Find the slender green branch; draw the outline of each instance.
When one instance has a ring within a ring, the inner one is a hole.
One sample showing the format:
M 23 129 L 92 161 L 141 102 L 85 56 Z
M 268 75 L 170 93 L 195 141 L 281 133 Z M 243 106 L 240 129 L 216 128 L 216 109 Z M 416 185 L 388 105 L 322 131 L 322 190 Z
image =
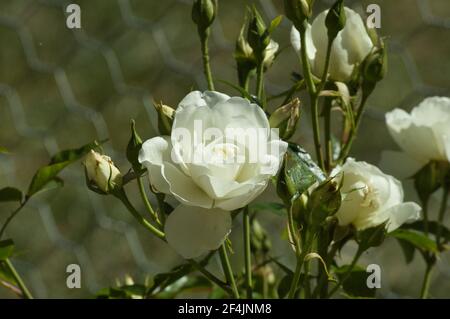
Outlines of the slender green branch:
M 325 60 L 325 64 L 319 87 L 317 91 L 317 94 L 320 94 L 324 87 L 327 79 L 329 67 L 330 66 L 331 50 L 334 39 L 328 39 L 326 56 Z
M 447 209 L 448 196 L 450 191 L 450 186 L 446 183 L 443 188 L 443 197 L 442 197 L 440 209 L 438 217 L 438 223 L 436 233 L 436 243 L 438 248 L 440 249 L 441 247 L 441 243 L 442 229 L 445 213 Z
M 209 28 L 204 31 L 205 32 L 200 32 L 201 47 L 202 53 L 202 58 L 203 62 L 204 72 L 208 87 L 208 90 L 213 91 L 215 90 L 210 63 L 209 49 L 208 42 L 210 33 L 210 29 Z
M 328 173 L 331 170 L 332 164 L 332 155 L 331 132 L 331 105 L 328 105 L 328 100 L 326 97 L 324 103 L 325 107 L 324 112 L 325 140 L 325 168 Z M 334 39 L 328 39 L 326 56 L 325 60 L 325 64 L 319 87 L 316 94 L 320 95 L 320 93 L 324 88 L 326 83 L 331 57 L 331 50 Z
M 303 263 L 305 256 L 304 252 L 301 251 L 300 242 L 295 226 L 293 215 L 293 203 L 292 203 L 288 210 L 288 226 L 290 235 L 292 239 L 296 255 L 296 265 L 294 275 L 289 291 L 288 298 L 291 299 L 295 298 L 296 293 L 298 284 L 300 280 L 301 272 L 303 265 Z
M 9 259 L 6 259 L 4 262 L 6 266 L 12 275 L 19 287 L 22 292 L 24 298 L 27 299 L 33 299 L 33 297 L 32 295 L 24 283 L 22 279 Z
M 334 293 L 336 293 L 339 289 L 350 276 L 359 259 L 362 255 L 364 251 L 363 249 L 359 248 L 355 255 L 351 263 L 346 272 L 336 286 L 332 289 L 328 295 L 329 299 Z
M 152 219 L 156 222 L 160 229 L 161 229 L 162 225 L 159 219 L 158 215 L 154 210 L 149 200 L 145 191 L 144 185 L 141 177 L 138 177 L 137 179 L 139 191 L 142 199 L 146 208 Z
M 8 217 L 0 230 L 0 239 L 1 239 L 7 227 L 11 222 L 17 215 L 22 209 L 26 204 L 29 198 L 27 197 L 20 205 L 17 209 L 12 212 L 9 217 Z
M 229 261 L 227 252 L 226 247 L 226 243 L 223 243 L 219 249 L 220 258 L 227 282 L 231 287 L 232 289 L 232 294 L 234 298 L 238 299 L 240 298 L 238 289 L 237 288 L 233 273 L 230 262 Z
M 326 230 L 318 236 L 318 247 L 319 255 L 323 257 L 325 262 L 325 267 L 319 267 L 319 275 L 317 279 L 317 284 L 314 290 L 313 294 L 313 298 L 317 297 L 322 298 L 326 298 L 328 293 L 328 286 L 329 278 L 327 272 L 324 270 L 329 269 L 330 265 L 334 258 L 339 248 L 338 242 L 334 242 L 328 251 L 331 240 L 328 234 L 328 230 Z
M 229 286 L 224 282 L 218 278 L 199 264 L 198 262 L 192 259 L 189 259 L 188 262 L 192 264 L 194 268 L 204 275 L 209 281 L 215 284 L 225 291 L 226 292 L 230 294 L 232 294 L 232 292 Z
M 359 106 L 355 120 L 355 124 L 354 128 L 350 130 L 350 135 L 347 142 L 342 149 L 339 158 L 341 161 L 346 159 L 345 158 L 348 156 L 351 149 L 353 143 L 356 137 L 359 127 L 361 123 L 366 103 L 370 94 L 364 94 L 363 92 L 363 95 L 360 106 Z
M 435 263 L 431 263 L 428 261 L 426 261 L 427 263 L 426 269 L 422 286 L 421 291 L 420 297 L 421 299 L 425 299 L 429 296 L 428 295 L 430 284 L 432 271 L 434 264 Z
M 301 43 L 301 59 L 303 67 L 303 71 L 307 87 L 310 94 L 311 95 L 316 95 L 316 87 L 313 80 L 311 68 L 307 55 L 306 38 L 306 26 L 299 30 Z
M 243 211 L 243 223 L 244 229 L 243 233 L 244 239 L 244 243 L 245 265 L 245 274 L 246 284 L 247 298 L 252 299 L 252 275 L 251 254 L 250 235 L 251 237 L 250 230 L 250 221 L 249 210 L 246 206 Z
M 129 200 L 124 190 L 120 189 L 117 193 L 114 194 L 124 205 L 128 210 L 135 218 L 139 223 L 156 236 L 162 240 L 165 240 L 165 235 L 164 233 L 149 222 L 136 210 Z
M 328 98 L 325 98 L 324 107 L 324 115 L 325 137 L 325 149 L 326 153 L 325 160 L 325 167 L 327 174 L 331 171 L 333 164 L 333 153 L 332 149 L 331 128 L 331 106 L 329 101 Z
M 303 71 L 309 93 L 311 102 L 311 113 L 315 147 L 316 155 L 319 166 L 324 170 L 324 164 L 321 146 L 319 118 L 318 103 L 318 92 L 313 80 L 311 69 L 307 55 L 306 38 L 306 26 L 299 29 L 301 44 L 301 58 L 303 67 Z
M 258 98 L 258 100 L 263 104 L 261 105 L 264 109 L 265 108 L 265 104 L 263 100 L 264 80 L 264 69 L 263 62 L 259 62 L 257 67 L 256 90 L 256 94 Z

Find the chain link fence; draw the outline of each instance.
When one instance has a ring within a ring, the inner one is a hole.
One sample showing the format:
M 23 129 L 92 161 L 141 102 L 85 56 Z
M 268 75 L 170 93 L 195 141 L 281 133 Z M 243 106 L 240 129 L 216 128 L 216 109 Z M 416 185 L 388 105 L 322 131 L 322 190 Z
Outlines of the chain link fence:
M 25 189 L 35 170 L 47 162 L 50 156 L 59 150 L 79 146 L 95 139 L 110 138 L 104 149 L 121 168 L 127 168 L 124 152 L 129 136 L 129 120 L 134 117 L 142 136 L 148 138 L 155 135 L 156 116 L 152 104 L 152 99 L 174 106 L 192 88 L 205 89 L 196 30 L 190 19 L 191 0 L 166 1 L 146 0 L 0 0 L 0 145 L 7 147 L 12 154 L 0 157 L 0 183 Z M 86 188 L 81 166 L 74 165 L 63 173 L 65 188 L 38 196 L 30 203 L 12 224 L 6 235 L 14 238 L 19 251 L 15 263 L 36 296 L 41 298 L 86 297 L 128 274 L 142 281 L 146 275 L 167 269 L 178 261 L 177 256 L 141 230 L 114 199 L 97 196 Z M 426 96 L 435 95 L 450 96 L 450 72 L 450 3 L 446 0 L 345 1 L 362 14 L 369 3 L 378 3 L 381 8 L 382 27 L 380 31 L 389 44 L 389 74 L 372 96 L 353 155 L 361 159 L 377 164 L 382 150 L 395 148 L 384 125 L 384 113 L 396 107 L 410 109 Z M 220 16 L 214 25 L 211 43 L 212 65 L 216 78 L 235 82 L 235 66 L 232 56 L 235 41 L 243 19 L 245 5 L 256 3 L 268 20 L 282 13 L 282 0 L 220 1 Z M 398 245 L 385 245 L 366 258 L 373 263 L 380 263 L 384 272 L 383 297 L 416 296 L 424 266 L 419 257 L 406 267 Z M 290 86 L 290 73 L 298 69 L 298 61 L 289 43 L 290 23 L 285 19 L 274 37 L 284 50 L 267 76 L 267 88 L 270 94 L 279 93 Z M 450 257 L 443 256 L 434 275 L 431 291 L 438 297 L 448 296 L 450 285 Z M 69 30 L 66 26 L 65 8 L 71 2 L 81 6 L 82 30 Z M 81 289 L 67 289 L 65 267 L 72 262 L 81 265 L 83 280 Z M 307 116 L 303 117 L 298 142 L 309 147 L 312 140 Z M 0 215 L 2 221 L 13 207 L 3 205 Z M 318 11 L 333 2 L 322 0 L 317 3 Z M 232 89 L 218 82 L 218 89 L 233 94 Z M 409 182 L 405 185 L 408 197 L 415 199 Z M 0 290 L 0 297 L 12 297 L 6 290 Z

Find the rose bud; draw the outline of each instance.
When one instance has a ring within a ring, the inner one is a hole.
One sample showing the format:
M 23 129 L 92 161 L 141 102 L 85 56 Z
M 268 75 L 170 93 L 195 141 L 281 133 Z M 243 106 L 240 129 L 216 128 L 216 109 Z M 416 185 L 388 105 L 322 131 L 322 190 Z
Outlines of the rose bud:
M 121 187 L 122 181 L 122 176 L 118 168 L 115 166 L 110 157 L 98 153 L 93 150 L 91 150 L 86 157 L 84 161 L 85 168 L 87 180 L 92 184 L 90 185 L 96 186 L 101 192 L 108 193 L 112 190 L 118 187 Z

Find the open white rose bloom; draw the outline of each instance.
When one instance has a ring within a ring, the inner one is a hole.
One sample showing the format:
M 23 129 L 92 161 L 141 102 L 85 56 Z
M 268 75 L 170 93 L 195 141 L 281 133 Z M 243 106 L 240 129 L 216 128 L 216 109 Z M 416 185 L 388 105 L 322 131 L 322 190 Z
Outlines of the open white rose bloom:
M 391 167 L 399 177 L 410 177 L 431 160 L 450 162 L 450 98 L 444 97 L 431 97 L 426 99 L 422 102 L 409 113 L 401 109 L 396 109 L 386 114 L 386 122 L 391 135 L 403 152 L 387 151 L 383 153 L 382 163 Z
M 346 225 L 353 224 L 357 230 L 363 230 L 367 228 L 374 227 L 387 222 L 387 231 L 390 232 L 396 229 L 406 222 L 411 222 L 420 218 L 421 207 L 413 202 L 403 202 L 404 195 L 401 183 L 393 177 L 384 173 L 376 167 L 367 163 L 348 158 L 345 164 L 341 167 L 336 168 L 333 172 L 339 178 L 343 178 L 342 194 L 343 198 L 341 206 L 336 215 L 340 225 Z
M 345 6 L 346 22 L 344 29 L 339 32 L 333 43 L 331 51 L 329 73 L 331 79 L 335 81 L 345 82 L 349 80 L 355 67 L 363 61 L 371 51 L 374 46 L 371 39 L 368 34 L 361 16 L 351 9 Z M 325 10 L 318 15 L 313 22 L 312 25 L 308 25 L 306 32 L 306 44 L 307 54 L 313 74 L 318 77 L 322 76 L 324 70 L 328 43 L 328 36 L 325 21 L 328 10 Z M 291 43 L 294 49 L 299 53 L 301 48 L 300 34 L 298 30 L 293 26 L 291 30 Z
M 244 207 L 264 191 L 270 178 L 277 173 L 287 146 L 270 127 L 266 116 L 260 107 L 241 97 L 230 97 L 222 93 L 208 91 L 204 93 L 193 91 L 180 102 L 175 114 L 171 136 L 156 137 L 146 141 L 143 145 L 138 160 L 147 167 L 151 184 L 157 191 L 174 196 L 180 203 L 168 217 L 165 226 L 165 231 L 168 243 L 176 249 L 184 258 L 194 258 L 219 247 L 231 230 L 231 220 L 230 211 Z

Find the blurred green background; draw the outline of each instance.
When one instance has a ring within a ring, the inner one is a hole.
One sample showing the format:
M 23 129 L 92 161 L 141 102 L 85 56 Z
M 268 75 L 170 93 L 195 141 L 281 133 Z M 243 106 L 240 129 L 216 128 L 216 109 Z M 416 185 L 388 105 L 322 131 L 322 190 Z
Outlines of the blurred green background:
M 0 0 L 0 145 L 12 151 L 9 156 L 0 155 L 0 187 L 14 186 L 25 190 L 36 169 L 48 162 L 50 156 L 61 149 L 76 147 L 96 139 L 110 138 L 104 149 L 123 171 L 129 168 L 123 155 L 129 136 L 129 119 L 134 118 L 141 136 L 148 138 L 155 135 L 155 115 L 152 105 L 152 99 L 176 106 L 179 100 L 193 88 L 205 89 L 196 30 L 190 19 L 191 0 L 91 0 L 69 1 L 47 0 Z M 21 213 L 8 229 L 7 236 L 14 238 L 19 254 L 13 261 L 35 295 L 42 298 L 87 297 L 128 274 L 141 281 L 148 275 L 165 270 L 179 261 L 178 257 L 142 230 L 114 199 L 93 194 L 85 187 L 82 167 L 77 163 L 64 172 L 65 188 L 37 196 Z M 382 24 L 380 33 L 386 37 L 389 47 L 389 73 L 377 88 L 369 102 L 369 108 L 353 151 L 355 158 L 378 164 L 382 150 L 396 148 L 385 127 L 384 113 L 396 107 L 410 109 L 427 96 L 437 95 L 450 96 L 450 2 L 446 0 L 389 0 L 353 1 L 345 0 L 346 4 L 363 14 L 367 5 L 373 3 L 380 4 Z M 243 20 L 245 5 L 256 3 L 267 20 L 283 13 L 282 0 L 241 1 L 235 0 L 221 0 L 218 22 L 214 24 L 211 42 L 212 67 L 216 78 L 235 82 L 234 43 Z M 383 271 L 381 297 L 417 297 L 425 264 L 418 255 L 407 267 L 398 243 L 389 241 L 363 258 L 362 264 L 376 263 L 381 265 Z M 298 61 L 289 43 L 290 23 L 285 19 L 273 36 L 284 50 L 267 75 L 267 90 L 273 95 L 291 86 L 291 72 L 298 70 Z M 439 261 L 431 285 L 432 297 L 450 297 L 450 258 L 448 254 Z M 82 29 L 73 31 L 65 27 L 65 6 L 70 3 L 80 4 L 82 12 Z M 80 264 L 82 272 L 82 289 L 66 288 L 66 266 L 72 263 Z M 297 141 L 310 150 L 312 138 L 307 113 L 305 109 Z M 284 226 L 277 220 L 269 220 L 276 238 Z M 14 205 L 1 205 L 0 223 L 6 218 Z M 316 12 L 330 5 L 333 1 L 317 0 Z M 404 182 L 408 199 L 416 199 L 409 182 Z M 237 94 L 225 85 L 218 83 L 218 89 L 229 94 Z M 0 297 L 14 297 L 7 290 L 0 288 Z M 239 256 L 232 256 L 238 263 Z

